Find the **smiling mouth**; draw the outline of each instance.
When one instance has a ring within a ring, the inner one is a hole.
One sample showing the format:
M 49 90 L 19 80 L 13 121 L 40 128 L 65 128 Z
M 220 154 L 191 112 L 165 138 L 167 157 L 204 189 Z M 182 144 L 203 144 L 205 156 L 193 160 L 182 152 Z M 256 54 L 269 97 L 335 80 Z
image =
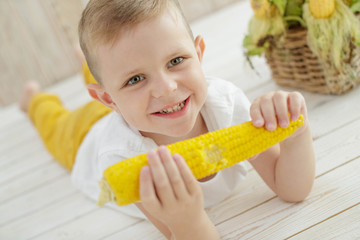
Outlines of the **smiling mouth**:
M 185 101 L 181 102 L 178 104 L 170 108 L 164 109 L 156 113 L 164 114 L 167 114 L 176 112 L 181 111 L 184 107 L 186 103 L 186 100 L 188 99 L 184 100 Z

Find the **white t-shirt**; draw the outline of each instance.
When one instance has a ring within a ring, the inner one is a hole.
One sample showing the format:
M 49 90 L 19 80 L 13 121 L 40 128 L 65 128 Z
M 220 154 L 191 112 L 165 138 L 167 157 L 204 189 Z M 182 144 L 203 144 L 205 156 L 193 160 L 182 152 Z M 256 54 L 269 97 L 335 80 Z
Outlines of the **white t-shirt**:
M 72 171 L 72 180 L 75 186 L 91 198 L 97 201 L 100 191 L 98 181 L 102 178 L 104 170 L 110 166 L 118 162 L 136 155 L 142 154 L 158 147 L 152 139 L 142 136 L 139 131 L 128 125 L 118 113 L 112 112 L 101 119 L 92 127 L 84 139 L 77 153 L 75 164 Z M 239 88 L 227 81 L 212 77 L 207 77 L 208 87 L 208 93 L 207 98 L 201 112 L 203 118 L 209 131 L 213 131 L 249 121 L 249 112 L 250 102 Z M 242 162 L 231 167 L 218 172 L 216 176 L 209 181 L 200 183 L 204 197 L 204 208 L 209 207 L 221 201 L 230 195 L 239 184 L 246 174 L 246 170 Z M 113 203 L 108 203 L 108 205 L 122 212 L 135 217 L 145 218 L 141 211 L 133 204 L 125 206 L 119 206 Z

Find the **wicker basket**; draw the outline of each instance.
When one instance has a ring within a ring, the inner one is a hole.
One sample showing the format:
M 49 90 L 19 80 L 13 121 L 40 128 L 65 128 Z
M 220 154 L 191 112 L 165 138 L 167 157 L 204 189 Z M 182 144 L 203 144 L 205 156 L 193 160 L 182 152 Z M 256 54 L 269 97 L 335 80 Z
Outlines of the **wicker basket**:
M 327 94 L 341 94 L 350 90 L 360 83 L 360 47 L 354 45 L 351 59 L 349 59 L 344 73 L 340 73 L 325 63 L 321 63 L 308 47 L 306 37 L 308 31 L 304 28 L 297 28 L 295 29 L 288 30 L 284 41 L 280 46 L 276 46 L 275 42 L 271 43 L 269 49 L 266 51 L 265 56 L 272 71 L 272 77 L 279 85 L 304 89 L 309 91 Z

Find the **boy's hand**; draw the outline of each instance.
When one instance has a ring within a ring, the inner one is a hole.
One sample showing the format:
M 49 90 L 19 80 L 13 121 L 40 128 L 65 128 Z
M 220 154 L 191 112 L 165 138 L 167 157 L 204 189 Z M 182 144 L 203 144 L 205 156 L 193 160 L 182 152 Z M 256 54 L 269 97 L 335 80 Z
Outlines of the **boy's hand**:
M 289 112 L 291 120 L 297 120 L 300 114 L 303 114 L 305 122 L 304 126 L 298 130 L 296 133 L 297 136 L 301 131 L 300 129 L 305 129 L 306 122 L 307 118 L 307 111 L 305 101 L 302 95 L 297 92 L 292 92 L 276 91 L 265 94 L 259 97 L 254 100 L 250 108 L 250 113 L 252 120 L 254 126 L 259 127 L 265 126 L 266 130 L 272 131 L 276 129 L 278 123 L 281 128 L 286 128 L 289 124 Z
M 304 98 L 299 92 L 292 92 L 276 91 L 264 95 L 254 100 L 250 109 L 250 113 L 254 127 L 260 127 L 265 126 L 265 128 L 271 131 L 276 129 L 278 123 L 280 127 L 287 127 L 289 124 L 289 112 L 291 120 L 296 120 L 302 113 L 304 117 L 304 125 L 300 128 L 289 138 L 282 142 L 271 147 L 257 156 L 253 157 L 250 162 L 255 169 L 266 183 L 281 199 L 291 202 L 298 202 L 304 200 L 311 190 L 314 181 L 315 173 L 315 158 L 312 143 L 312 137 L 307 116 L 307 112 Z
M 169 227 L 169 228 L 174 235 L 189 233 L 193 230 L 198 231 L 203 227 L 208 225 L 210 221 L 203 208 L 203 196 L 200 186 L 182 157 L 177 154 L 171 156 L 170 152 L 165 146 L 161 146 L 157 151 L 150 151 L 147 156 L 149 166 L 143 167 L 140 176 L 140 197 L 142 205 L 146 211 Z M 199 230 L 195 228 L 200 227 Z

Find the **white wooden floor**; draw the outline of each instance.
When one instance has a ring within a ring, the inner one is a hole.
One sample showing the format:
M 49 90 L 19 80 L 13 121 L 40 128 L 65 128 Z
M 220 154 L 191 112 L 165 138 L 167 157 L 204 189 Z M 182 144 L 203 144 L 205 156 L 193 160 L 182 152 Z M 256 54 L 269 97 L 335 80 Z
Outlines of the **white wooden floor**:
M 223 239 L 360 239 L 360 86 L 346 95 L 338 96 L 328 96 L 303 92 L 307 101 L 317 160 L 316 180 L 312 193 L 304 202 L 295 204 L 281 201 L 269 190 L 254 171 L 250 170 L 247 179 L 234 195 L 218 205 L 208 210 L 209 215 L 217 227 Z M 30 122 L 18 109 L 16 104 L 0 110 L 0 239 L 101 239 L 148 240 L 163 239 L 160 233 L 148 222 L 128 217 L 107 208 L 100 208 L 73 187 L 70 180 L 70 174 L 56 163 L 46 151 Z M 195 34 L 202 34 L 208 44 L 204 61 L 204 69 L 206 73 L 224 78 L 234 82 L 244 90 L 250 99 L 270 90 L 279 89 L 270 78 L 270 73 L 263 59 L 255 59 L 254 64 L 260 75 L 255 74 L 247 64 L 242 53 L 241 44 L 251 13 L 248 1 L 236 4 L 192 24 Z M 74 108 L 89 100 L 80 76 L 80 74 L 53 87 L 49 90 L 59 94 L 69 108 Z

